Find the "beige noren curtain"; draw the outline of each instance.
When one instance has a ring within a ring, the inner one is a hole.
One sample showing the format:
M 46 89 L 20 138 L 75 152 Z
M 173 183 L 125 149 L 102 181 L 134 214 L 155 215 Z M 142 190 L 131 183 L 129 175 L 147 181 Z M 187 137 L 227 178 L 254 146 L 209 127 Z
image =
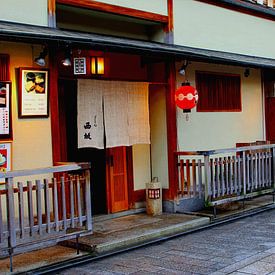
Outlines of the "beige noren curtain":
M 81 126 L 84 120 L 81 116 L 86 117 L 85 112 L 90 108 L 94 108 L 93 116 L 95 112 L 102 122 L 102 129 L 104 122 L 106 141 L 106 148 L 121 146 L 129 146 L 135 144 L 150 144 L 150 138 L 149 112 L 148 97 L 148 83 L 117 81 L 110 81 L 88 80 L 82 79 L 77 82 L 86 82 L 86 85 L 78 84 L 78 102 L 81 100 L 83 92 L 86 96 L 86 92 L 81 90 L 85 87 L 93 93 L 88 94 L 89 99 L 85 98 L 85 109 L 81 104 L 81 109 L 78 109 L 78 119 L 79 138 L 83 137 L 83 133 L 80 134 Z M 98 145 L 101 138 L 103 143 L 103 137 L 100 131 L 100 135 L 95 135 L 95 140 L 98 140 Z M 90 145 L 85 147 L 95 147 L 91 141 Z M 97 104 L 105 106 L 102 108 L 96 107 Z M 100 102 L 100 97 L 103 101 Z

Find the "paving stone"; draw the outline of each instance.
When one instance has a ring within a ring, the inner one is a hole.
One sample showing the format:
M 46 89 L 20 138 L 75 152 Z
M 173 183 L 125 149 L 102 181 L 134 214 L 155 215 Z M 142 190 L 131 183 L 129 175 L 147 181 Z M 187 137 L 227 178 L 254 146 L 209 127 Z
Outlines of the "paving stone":
M 275 263 L 268 263 L 260 261 L 258 261 L 254 263 L 247 266 L 243 268 L 238 270 L 240 272 L 250 273 L 255 274 L 259 274 L 263 275 L 268 274 L 272 272 L 275 272 Z
M 188 275 L 192 274 L 199 275 L 203 274 L 220 275 L 232 274 L 235 275 L 243 275 L 254 274 L 258 275 L 271 274 L 275 275 L 275 233 L 275 209 L 267 212 L 244 219 L 205 230 L 192 234 L 143 248 L 113 257 L 97 262 L 94 268 L 94 272 L 108 272 L 105 274 L 133 274 L 137 275 L 142 274 L 177 274 Z M 90 269 L 88 264 L 86 268 Z

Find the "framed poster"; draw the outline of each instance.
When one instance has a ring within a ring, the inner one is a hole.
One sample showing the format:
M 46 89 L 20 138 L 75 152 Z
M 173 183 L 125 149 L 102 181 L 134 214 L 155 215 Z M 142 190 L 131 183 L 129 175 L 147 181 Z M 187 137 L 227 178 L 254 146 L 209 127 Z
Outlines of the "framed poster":
M 11 115 L 12 111 L 11 110 L 11 82 L 7 81 L 0 81 L 0 139 L 11 139 L 12 137 L 12 125 L 11 120 L 12 122 Z
M 0 143 L 0 172 L 4 173 L 11 170 L 11 142 L 6 142 L 8 143 Z M 5 181 L 5 179 L 4 178 L 0 178 L 0 183 L 4 183 Z
M 25 118 L 38 117 L 49 117 L 49 103 L 48 80 L 48 70 L 43 69 L 31 68 L 19 68 L 19 89 L 18 93 L 19 107 L 19 117 L 22 118 L 27 117 Z

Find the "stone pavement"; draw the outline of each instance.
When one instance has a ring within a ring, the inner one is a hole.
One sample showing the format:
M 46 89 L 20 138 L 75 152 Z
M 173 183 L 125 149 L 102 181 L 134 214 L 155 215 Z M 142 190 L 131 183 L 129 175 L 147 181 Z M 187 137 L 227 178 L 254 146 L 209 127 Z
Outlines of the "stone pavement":
M 87 265 L 66 270 L 60 274 L 123 274 L 202 274 L 223 275 L 227 274 L 240 275 L 255 274 L 259 275 L 270 274 L 275 274 L 275 209 L 253 216 L 222 225 L 150 246 L 126 253 L 107 258 Z
M 91 252 L 98 253 L 104 253 L 113 250 L 138 244 L 158 238 L 185 231 L 199 226 L 208 224 L 212 215 L 210 210 L 199 213 L 193 213 L 192 215 L 180 214 L 169 214 L 165 213 L 162 215 L 153 217 L 139 212 L 143 209 L 133 211 L 127 211 L 123 213 L 119 213 L 108 215 L 98 216 L 94 218 L 94 234 L 80 239 L 80 244 L 82 249 L 81 256 Z M 50 264 L 78 257 L 76 256 L 76 250 L 68 247 L 56 246 L 14 256 L 14 268 L 15 272 L 20 272 Z M 235 203 L 226 207 L 226 209 L 218 209 L 218 219 L 222 219 L 243 212 L 242 203 Z M 245 210 L 248 210 L 272 203 L 272 196 L 265 196 L 245 202 Z M 9 273 L 9 258 L 4 259 L 0 259 L 0 274 Z M 188 247 L 188 241 L 185 245 L 184 241 L 181 246 Z M 70 242 L 70 246 L 74 246 L 74 242 Z M 209 230 L 215 230 L 214 228 Z

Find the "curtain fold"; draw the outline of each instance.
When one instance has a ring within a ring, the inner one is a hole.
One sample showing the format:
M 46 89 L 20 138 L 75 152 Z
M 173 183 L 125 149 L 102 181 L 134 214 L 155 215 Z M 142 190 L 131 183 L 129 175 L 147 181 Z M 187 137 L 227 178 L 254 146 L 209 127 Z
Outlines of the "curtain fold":
M 100 89 L 100 84 L 94 86 L 94 80 L 80 79 L 78 81 L 77 108 L 77 115 L 78 137 L 78 148 L 92 147 L 93 148 L 104 149 L 104 136 L 103 113 L 103 106 L 102 89 Z
M 105 147 L 108 148 L 120 146 L 129 146 L 135 144 L 150 144 L 150 138 L 149 112 L 148 91 L 148 83 L 117 81 L 111 81 L 89 80 L 82 79 L 78 81 L 78 94 L 81 102 L 78 102 L 79 117 L 78 124 L 79 133 L 78 138 L 83 140 L 84 133 L 82 125 L 87 121 L 86 114 L 89 113 L 89 117 L 92 117 L 96 115 L 101 118 L 103 131 L 105 130 L 105 134 L 106 142 Z M 98 145 L 102 146 L 104 138 L 104 132 L 102 132 L 94 137 L 96 137 L 97 143 L 96 144 L 91 141 L 86 141 L 82 147 L 93 147 L 100 148 Z M 102 142 L 98 141 L 102 138 Z M 99 104 L 101 108 L 98 107 Z

